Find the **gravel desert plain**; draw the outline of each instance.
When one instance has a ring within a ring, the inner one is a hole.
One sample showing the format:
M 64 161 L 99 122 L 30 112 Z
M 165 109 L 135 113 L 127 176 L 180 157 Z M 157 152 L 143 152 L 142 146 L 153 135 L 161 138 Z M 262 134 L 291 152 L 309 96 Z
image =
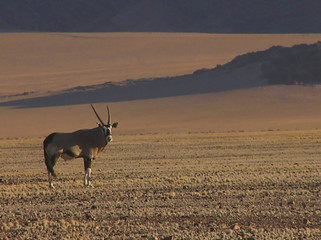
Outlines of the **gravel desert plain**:
M 119 122 L 119 127 L 113 130 L 113 140 L 93 163 L 93 187 L 83 187 L 83 161 L 79 159 L 67 161 L 60 159 L 56 165 L 57 177 L 54 181 L 55 189 L 49 188 L 42 146 L 43 139 L 52 132 L 68 132 L 80 129 L 95 127 L 97 120 L 89 104 L 39 107 L 0 106 L 0 239 L 236 239 L 321 239 L 321 86 L 290 86 L 278 85 L 211 93 L 117 102 L 95 102 L 96 108 L 102 116 L 106 116 L 106 104 L 110 107 L 113 121 Z M 303 43 L 314 43 L 321 40 L 321 34 L 242 35 L 214 34 L 103 33 L 83 34 L 12 33 L 1 34 L 0 43 L 3 47 L 0 60 L 0 103 L 43 96 L 75 87 L 134 79 L 173 76 L 192 73 L 197 69 L 208 68 L 231 61 L 235 56 L 249 52 L 263 50 L 275 45 L 288 46 Z

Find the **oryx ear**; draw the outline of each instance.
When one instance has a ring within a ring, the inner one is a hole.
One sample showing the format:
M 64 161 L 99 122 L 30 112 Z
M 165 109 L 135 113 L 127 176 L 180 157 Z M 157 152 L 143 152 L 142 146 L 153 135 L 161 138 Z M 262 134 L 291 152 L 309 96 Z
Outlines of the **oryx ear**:
M 112 124 L 113 129 L 114 128 L 117 128 L 118 124 L 118 122 L 116 122 Z

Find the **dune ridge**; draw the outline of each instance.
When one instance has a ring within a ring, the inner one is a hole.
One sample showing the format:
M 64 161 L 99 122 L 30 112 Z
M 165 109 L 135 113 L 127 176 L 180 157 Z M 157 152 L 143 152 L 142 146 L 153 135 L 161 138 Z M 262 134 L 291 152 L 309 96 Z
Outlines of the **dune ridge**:
M 271 85 L 277 85 L 281 84 L 294 85 L 320 84 L 321 66 L 321 41 L 313 44 L 302 44 L 289 47 L 274 46 L 266 50 L 248 53 L 237 56 L 231 61 L 223 65 L 218 65 L 214 68 L 197 70 L 190 74 L 172 77 L 129 80 L 115 83 L 111 82 L 106 82 L 102 84 L 79 86 L 44 96 L 0 103 L 0 106 L 15 106 L 23 108 L 38 107 L 46 107 L 68 105 L 84 104 L 106 102 L 115 102 L 169 97 L 196 94 L 200 94 L 250 88 Z M 28 95 L 29 93 L 20 95 L 23 96 Z
M 264 50 L 274 45 L 287 46 L 302 43 L 315 43 L 321 39 L 321 34 L 211 34 L 158 33 L 9 33 L 1 33 L 0 43 L 3 47 L 0 60 L 0 96 L 6 97 L 27 92 L 37 96 L 78 86 L 82 86 L 122 81 L 129 79 L 154 78 L 192 74 L 195 70 L 205 68 L 210 69 L 219 64 L 223 65 L 231 60 L 236 56 L 250 52 Z

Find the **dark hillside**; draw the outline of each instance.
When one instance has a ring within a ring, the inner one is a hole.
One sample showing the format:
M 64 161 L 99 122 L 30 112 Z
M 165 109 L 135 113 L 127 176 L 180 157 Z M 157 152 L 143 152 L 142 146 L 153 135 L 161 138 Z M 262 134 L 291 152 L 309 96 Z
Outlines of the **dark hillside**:
M 268 80 L 268 84 L 274 85 L 277 84 L 299 84 L 303 85 L 316 84 L 321 84 L 321 42 L 314 44 L 302 44 L 291 47 L 274 46 L 264 51 L 260 51 L 246 54 L 234 58 L 231 62 L 220 67 L 231 71 L 235 69 L 244 67 L 250 64 L 259 63 L 261 64 L 261 75 L 263 78 Z
M 215 0 L 204 0 L 200 1 L 180 0 L 91 0 L 16 0 L 14 1 L 2 1 L 0 7 L 0 31 L 6 32 L 19 31 L 73 32 L 195 32 L 218 33 L 320 33 L 321 25 L 321 1 L 317 0 L 254 0 L 231 0 L 227 1 Z
M 316 44 L 312 45 L 308 45 L 304 44 L 295 46 L 291 48 L 273 47 L 275 48 L 270 49 L 270 60 L 266 63 L 262 65 L 262 74 L 264 78 L 268 79 L 269 84 L 299 84 L 303 85 L 314 84 L 321 84 L 321 41 Z

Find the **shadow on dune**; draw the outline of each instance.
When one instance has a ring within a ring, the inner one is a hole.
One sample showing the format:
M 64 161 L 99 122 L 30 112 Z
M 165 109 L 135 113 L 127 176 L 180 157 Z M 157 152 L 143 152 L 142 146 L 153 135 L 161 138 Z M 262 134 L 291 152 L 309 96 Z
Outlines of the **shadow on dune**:
M 243 68 L 233 71 L 217 68 L 209 70 L 199 70 L 190 75 L 162 78 L 149 79 L 131 80 L 124 81 L 120 83 L 113 83 L 109 82 L 99 85 L 81 86 L 70 89 L 47 96 L 10 101 L 0 103 L 0 106 L 14 106 L 18 108 L 31 108 L 57 106 L 81 104 L 105 102 L 114 102 L 135 100 L 159 98 L 184 95 L 208 93 L 261 86 L 265 85 L 266 83 L 258 80 L 258 66 L 254 64 L 251 68 L 251 74 L 244 74 L 249 70 Z

